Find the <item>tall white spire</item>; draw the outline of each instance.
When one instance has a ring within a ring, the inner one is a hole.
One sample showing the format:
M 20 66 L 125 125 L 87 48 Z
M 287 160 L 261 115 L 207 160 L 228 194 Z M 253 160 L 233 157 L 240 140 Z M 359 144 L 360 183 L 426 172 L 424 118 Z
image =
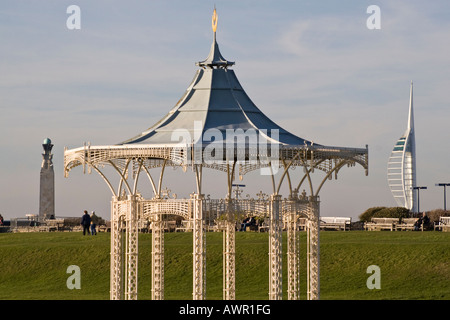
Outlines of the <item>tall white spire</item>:
M 408 123 L 407 130 L 413 132 L 414 130 L 414 123 L 413 104 L 413 81 L 411 81 L 410 92 L 410 97 L 409 110 Z
M 412 188 L 416 187 L 416 159 L 415 136 L 414 123 L 413 100 L 413 83 L 411 80 L 410 94 L 409 111 L 407 129 L 397 142 L 394 147 L 388 162 L 388 183 L 394 198 L 399 206 L 402 206 L 414 212 L 417 212 L 417 197 L 414 189 Z
M 416 191 L 412 189 L 417 186 L 416 171 L 416 155 L 415 134 L 414 123 L 413 100 L 413 83 L 411 80 L 410 97 L 409 113 L 408 124 L 408 129 L 409 131 L 407 135 L 407 146 L 406 150 L 405 159 L 407 162 L 407 167 L 410 166 L 410 171 L 406 173 L 410 175 L 410 186 L 408 186 L 408 182 L 404 185 L 410 188 L 409 192 L 409 201 L 411 204 L 411 209 L 414 213 L 418 211 L 418 207 Z M 408 180 L 408 176 L 404 178 Z

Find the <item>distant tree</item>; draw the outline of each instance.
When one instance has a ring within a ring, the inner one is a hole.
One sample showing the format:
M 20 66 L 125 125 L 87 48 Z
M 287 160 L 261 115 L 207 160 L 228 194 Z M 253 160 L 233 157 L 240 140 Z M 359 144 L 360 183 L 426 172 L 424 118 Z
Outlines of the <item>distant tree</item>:
M 426 213 L 428 217 L 429 217 L 431 222 L 438 222 L 442 216 L 450 216 L 450 211 L 448 210 L 446 211 L 442 209 L 434 209 L 436 210 L 427 211 Z
M 373 217 L 392 218 L 408 218 L 410 214 L 410 213 L 409 209 L 402 207 L 389 207 L 383 209 L 376 212 Z
M 367 222 L 371 221 L 372 217 L 379 211 L 386 208 L 387 207 L 373 207 L 368 209 L 359 216 L 360 221 Z
M 410 216 L 410 211 L 407 209 L 403 207 L 383 207 L 379 206 L 381 207 L 373 207 L 368 209 L 359 216 L 360 221 L 367 222 L 372 221 L 370 220 L 374 217 L 379 218 L 406 218 Z

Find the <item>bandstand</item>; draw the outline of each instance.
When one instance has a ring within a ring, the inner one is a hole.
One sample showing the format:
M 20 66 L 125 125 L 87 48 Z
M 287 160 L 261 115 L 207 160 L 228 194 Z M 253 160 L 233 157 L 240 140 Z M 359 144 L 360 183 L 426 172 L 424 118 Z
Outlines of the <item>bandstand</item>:
M 192 299 L 197 300 L 206 299 L 206 249 L 205 234 L 211 227 L 223 232 L 223 300 L 236 299 L 236 284 L 235 239 L 237 217 L 248 215 L 264 217 L 269 235 L 269 300 L 282 299 L 282 233 L 286 229 L 287 243 L 287 299 L 300 299 L 298 234 L 300 219 L 306 219 L 307 242 L 307 299 L 319 299 L 319 229 L 319 193 L 324 183 L 336 176 L 342 167 L 360 164 L 368 174 L 368 148 L 350 148 L 325 146 L 300 138 L 281 128 L 260 111 L 247 95 L 231 67 L 235 64 L 221 56 L 216 38 L 217 18 L 215 9 L 212 21 L 213 41 L 209 55 L 205 60 L 197 63 L 199 69 L 182 97 L 167 115 L 152 127 L 132 138 L 114 145 L 102 146 L 85 145 L 81 147 L 64 151 L 64 168 L 66 178 L 71 169 L 81 165 L 87 172 L 96 171 L 105 181 L 112 193 L 111 210 L 111 238 L 110 299 L 138 299 L 138 234 L 141 223 L 150 222 L 152 235 L 152 300 L 164 299 L 164 215 L 171 214 L 180 216 L 186 221 L 186 228 L 192 231 L 193 251 L 193 280 Z M 172 198 L 162 189 L 164 172 L 167 167 L 177 167 L 194 172 L 196 191 L 187 199 Z M 238 198 L 231 195 L 235 175 L 242 179 L 245 174 L 257 170 L 266 177 L 273 193 L 267 196 L 261 192 L 254 198 Z M 202 180 L 206 168 L 223 172 L 225 199 L 212 199 L 205 195 Z M 138 190 L 140 176 L 146 176 L 152 189 L 153 198 L 145 199 Z M 115 187 L 103 169 L 107 166 L 116 171 L 119 182 Z M 296 182 L 290 171 L 298 166 L 303 169 L 301 176 Z M 314 185 L 312 175 L 322 171 L 318 186 Z M 284 199 L 280 193 L 281 186 L 287 186 L 289 194 Z M 308 190 L 307 194 L 299 194 L 300 188 Z

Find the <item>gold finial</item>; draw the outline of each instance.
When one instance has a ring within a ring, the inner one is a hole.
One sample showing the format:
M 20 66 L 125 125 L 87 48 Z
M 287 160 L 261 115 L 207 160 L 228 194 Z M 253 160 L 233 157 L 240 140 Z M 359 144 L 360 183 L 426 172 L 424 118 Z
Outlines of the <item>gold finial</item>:
M 218 18 L 215 7 L 213 12 L 212 19 L 212 29 L 215 34 L 217 27 L 217 25 Z

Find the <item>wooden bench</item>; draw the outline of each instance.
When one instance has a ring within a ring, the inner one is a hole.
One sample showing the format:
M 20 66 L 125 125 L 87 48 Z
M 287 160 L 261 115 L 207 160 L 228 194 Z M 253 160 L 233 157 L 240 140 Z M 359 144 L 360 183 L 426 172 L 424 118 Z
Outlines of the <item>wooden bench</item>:
M 408 230 L 414 230 L 416 221 L 418 221 L 419 218 L 402 218 L 400 223 L 398 223 L 395 227 L 397 231 Z M 421 226 L 422 228 L 422 225 Z
M 398 225 L 400 219 L 398 218 L 373 218 L 370 220 L 372 221 L 365 224 L 365 229 L 369 231 L 377 231 L 386 230 L 395 231 L 396 225 Z
M 226 220 L 215 220 L 215 223 L 213 229 L 214 232 L 218 232 L 226 230 Z
M 177 232 L 183 232 L 192 231 L 193 227 L 192 222 L 191 220 L 184 220 L 182 221 L 181 222 L 181 226 L 178 227 L 174 230 Z
M 64 231 L 64 219 L 48 219 L 50 220 L 46 220 L 45 222 L 49 228 L 49 231 Z
M 450 230 L 450 217 L 440 217 L 440 219 L 438 223 L 435 223 L 434 228 L 434 230 L 438 230 L 445 232 L 449 232 Z
M 307 226 L 307 219 L 305 218 L 299 218 L 298 221 L 298 230 L 301 231 L 305 231 Z
M 166 220 L 168 221 L 164 221 L 164 231 L 167 232 L 174 232 L 176 229 L 177 225 L 175 220 Z
M 265 221 L 260 225 L 258 227 L 258 232 L 267 232 L 269 229 L 269 224 Z
M 342 231 L 350 230 L 351 228 L 351 218 L 349 217 L 320 217 L 320 228 L 323 229 L 344 230 Z
M 259 226 L 256 224 L 251 225 L 246 227 L 246 231 L 259 231 Z
M 110 226 L 109 226 L 105 224 L 106 225 L 99 225 L 97 228 L 98 232 L 111 232 L 111 230 Z

